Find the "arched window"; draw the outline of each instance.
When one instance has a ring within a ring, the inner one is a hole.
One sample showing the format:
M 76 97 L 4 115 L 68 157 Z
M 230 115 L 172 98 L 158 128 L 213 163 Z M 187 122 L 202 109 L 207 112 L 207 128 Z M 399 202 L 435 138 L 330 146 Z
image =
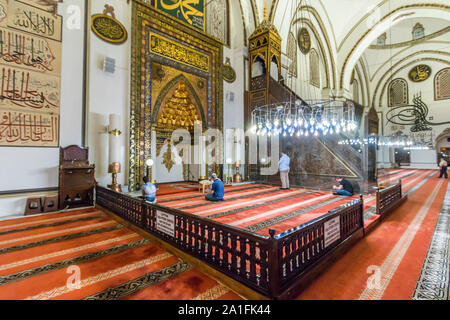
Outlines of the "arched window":
M 290 60 L 290 64 L 288 70 L 291 75 L 296 78 L 297 76 L 297 47 L 296 40 L 294 35 L 291 31 L 288 36 L 287 45 L 287 56 Z
M 310 53 L 310 82 L 313 86 L 320 87 L 320 76 L 319 61 L 319 57 L 316 50 L 312 49 Z
M 221 41 L 227 45 L 230 45 L 229 32 L 229 19 L 230 15 L 229 4 L 229 0 L 223 1 L 209 1 L 206 5 L 206 32 L 221 40 Z
M 406 80 L 402 79 L 398 78 L 400 79 L 395 79 L 390 82 L 388 89 L 388 93 L 389 105 L 390 107 L 407 105 L 409 100 L 408 93 L 408 85 Z
M 423 25 L 422 25 L 419 23 L 417 23 L 413 28 L 412 35 L 413 33 L 413 40 L 419 39 L 425 36 L 424 29 Z
M 261 76 L 265 74 L 266 72 L 265 63 L 262 57 L 258 56 L 255 60 L 252 66 L 252 72 L 251 77 L 253 78 Z
M 279 79 L 279 72 L 278 63 L 276 58 L 275 55 L 272 59 L 270 67 L 270 75 L 274 80 L 278 81 Z
M 352 84 L 353 86 L 353 101 L 359 104 L 360 103 L 359 100 L 359 84 L 357 80 L 355 78 Z
M 387 35 L 388 34 L 384 33 L 382 35 L 377 38 L 377 45 L 385 45 L 386 43 Z
M 443 100 L 450 99 L 450 68 L 445 68 L 438 72 L 435 77 L 434 84 L 435 100 Z

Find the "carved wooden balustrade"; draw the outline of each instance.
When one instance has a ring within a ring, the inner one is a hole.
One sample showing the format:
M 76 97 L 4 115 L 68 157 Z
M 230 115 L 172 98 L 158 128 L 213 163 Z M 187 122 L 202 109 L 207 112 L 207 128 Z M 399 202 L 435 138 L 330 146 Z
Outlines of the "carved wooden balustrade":
M 204 262 L 219 271 L 253 289 L 271 298 L 279 298 L 294 283 L 300 281 L 303 274 L 316 264 L 322 258 L 357 231 L 363 229 L 363 212 L 362 199 L 350 203 L 338 208 L 315 220 L 276 236 L 274 230 L 270 230 L 270 237 L 253 233 L 177 210 L 156 205 L 124 195 L 102 187 L 97 186 L 96 198 L 98 205 L 110 211 L 188 254 Z M 325 230 L 330 222 L 334 222 L 334 228 L 338 234 Z
M 376 206 L 378 215 L 381 215 L 382 219 L 384 217 L 393 210 L 406 200 L 407 196 L 402 194 L 402 182 L 401 180 L 396 184 L 381 190 L 377 190 L 376 197 L 377 202 Z

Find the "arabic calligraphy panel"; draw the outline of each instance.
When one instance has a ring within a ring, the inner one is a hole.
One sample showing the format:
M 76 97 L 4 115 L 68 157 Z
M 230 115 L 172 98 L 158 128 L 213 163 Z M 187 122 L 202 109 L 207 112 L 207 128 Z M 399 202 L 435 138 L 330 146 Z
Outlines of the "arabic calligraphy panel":
M 38 37 L 25 33 L 0 27 L 0 64 L 5 64 L 48 74 L 56 75 L 60 75 L 61 69 L 61 61 L 60 57 L 61 47 L 61 42 L 50 41 L 41 37 Z
M 38 36 L 47 38 L 58 41 L 62 41 L 62 17 L 21 2 L 16 0 L 17 1 L 9 1 L 7 9 L 7 18 L 8 26 L 12 28 L 30 33 Z
M 0 134 L 0 146 L 30 146 L 57 147 L 59 143 L 59 130 L 61 59 L 61 34 L 62 18 L 40 8 L 18 1 L 12 1 L 0 0 Z
M 48 76 L 31 71 L 4 66 L 0 64 L 0 73 L 1 81 L 0 86 L 0 108 L 21 111 L 41 111 L 47 113 L 59 114 L 60 110 L 60 78 L 52 76 Z
M 199 69 L 205 72 L 209 72 L 210 68 L 210 60 L 208 55 L 200 53 L 200 52 L 189 48 L 183 45 L 170 40 L 159 35 L 155 33 L 150 33 L 150 39 L 149 48 L 150 52 L 176 61 L 180 62 Z
M 205 31 L 204 14 L 205 16 L 205 0 L 156 0 L 155 5 L 157 9 L 161 10 L 175 18 L 196 28 L 202 30 L 200 31 Z
M 430 76 L 432 72 L 430 66 L 421 64 L 416 66 L 412 69 L 410 70 L 409 75 L 409 79 L 414 82 L 421 82 L 427 80 Z
M 49 115 L 41 113 L 18 112 L 14 111 L 2 110 L 0 113 L 0 146 L 36 146 L 57 147 L 59 143 L 59 116 L 55 115 Z

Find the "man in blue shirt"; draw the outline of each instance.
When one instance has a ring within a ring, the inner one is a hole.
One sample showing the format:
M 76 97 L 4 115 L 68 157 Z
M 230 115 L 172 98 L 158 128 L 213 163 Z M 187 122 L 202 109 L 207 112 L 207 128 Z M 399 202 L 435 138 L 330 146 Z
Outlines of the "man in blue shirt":
M 156 187 L 153 183 L 149 182 L 149 180 L 147 176 L 144 176 L 143 181 L 144 181 L 144 185 L 141 187 L 143 199 L 144 199 L 149 202 L 154 203 L 156 203 L 156 192 L 157 188 Z
M 282 185 L 281 190 L 286 190 L 290 189 L 289 179 L 290 163 L 290 159 L 285 152 L 281 152 L 281 157 L 279 163 L 279 167 L 281 182 Z
M 211 189 L 205 198 L 208 201 L 215 201 L 213 202 L 223 201 L 224 195 L 224 186 L 223 182 L 219 179 L 218 180 L 217 174 L 213 173 L 212 175 L 212 179 L 213 183 L 212 184 Z
M 337 176 L 336 181 L 338 184 L 339 185 L 333 186 L 334 192 L 333 194 L 335 195 L 346 196 L 352 196 L 354 193 L 353 187 L 351 183 L 345 179 L 338 177 Z

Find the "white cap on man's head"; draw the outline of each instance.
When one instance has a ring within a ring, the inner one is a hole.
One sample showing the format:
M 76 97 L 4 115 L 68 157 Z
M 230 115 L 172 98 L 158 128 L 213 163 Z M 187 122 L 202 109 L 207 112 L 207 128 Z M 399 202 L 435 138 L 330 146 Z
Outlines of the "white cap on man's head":
M 215 173 L 213 173 L 211 177 L 213 178 L 211 179 L 217 179 L 217 174 Z

